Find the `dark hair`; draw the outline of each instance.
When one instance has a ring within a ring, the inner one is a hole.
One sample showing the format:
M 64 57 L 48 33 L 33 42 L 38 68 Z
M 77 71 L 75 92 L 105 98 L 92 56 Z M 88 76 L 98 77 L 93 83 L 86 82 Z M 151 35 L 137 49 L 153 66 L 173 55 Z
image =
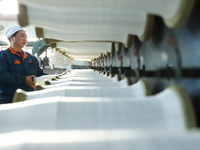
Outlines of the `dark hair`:
M 16 35 L 19 31 L 15 32 L 12 36 L 9 37 L 15 37 Z M 8 38 L 9 42 L 11 42 L 10 38 Z

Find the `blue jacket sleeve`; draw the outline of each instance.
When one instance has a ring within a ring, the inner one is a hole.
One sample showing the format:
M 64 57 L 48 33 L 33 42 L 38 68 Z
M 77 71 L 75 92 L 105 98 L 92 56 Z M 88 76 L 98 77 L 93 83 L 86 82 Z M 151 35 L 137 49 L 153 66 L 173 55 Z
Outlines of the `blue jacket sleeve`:
M 40 68 L 38 59 L 34 56 L 32 55 L 34 61 L 37 65 L 37 77 L 44 75 L 48 75 L 45 73 L 44 72 L 41 68 Z
M 15 85 L 24 84 L 26 83 L 26 76 L 22 76 L 21 74 L 17 73 L 12 73 L 8 71 L 8 64 L 5 58 L 5 56 L 3 52 L 0 52 L 0 84 L 11 84 Z

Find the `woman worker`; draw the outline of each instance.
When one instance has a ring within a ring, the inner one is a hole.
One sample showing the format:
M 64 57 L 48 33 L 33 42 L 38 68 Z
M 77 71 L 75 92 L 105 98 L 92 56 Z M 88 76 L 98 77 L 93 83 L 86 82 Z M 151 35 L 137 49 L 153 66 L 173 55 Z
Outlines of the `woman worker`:
M 7 28 L 5 36 L 7 37 L 10 42 L 10 47 L 5 50 L 1 51 L 0 52 L 0 103 L 11 103 L 15 92 L 18 88 L 22 89 L 26 91 L 33 91 L 35 87 L 35 84 L 32 79 L 34 77 L 43 76 L 41 75 L 46 75 L 40 67 L 37 58 L 29 53 L 23 51 L 22 49 L 27 43 L 27 35 L 25 29 L 17 25 L 14 25 Z

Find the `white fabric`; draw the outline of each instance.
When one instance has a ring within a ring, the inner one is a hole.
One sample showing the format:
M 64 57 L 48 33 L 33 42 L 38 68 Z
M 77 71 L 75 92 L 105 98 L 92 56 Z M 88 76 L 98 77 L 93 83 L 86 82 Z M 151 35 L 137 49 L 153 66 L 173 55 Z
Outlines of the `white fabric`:
M 173 131 L 173 132 L 154 130 L 146 130 L 119 129 L 115 130 L 64 130 L 56 131 L 26 130 L 4 133 L 0 134 L 1 143 L 0 144 L 0 150 L 62 150 L 121 150 L 182 150 L 197 150 L 200 145 L 200 131 L 198 130 L 191 131 L 185 132 Z
M 91 40 L 104 40 L 102 39 L 114 41 L 119 40 L 124 40 L 119 42 L 126 43 L 127 39 L 126 39 L 128 34 L 138 35 L 140 38 L 144 33 L 147 21 L 147 12 L 127 11 L 114 11 L 116 12 L 105 11 L 85 10 L 66 10 L 65 12 L 49 10 L 27 6 L 27 13 L 29 21 L 29 24 L 39 27 L 51 30 L 56 30 L 54 31 L 65 33 L 67 37 L 65 39 L 70 41 L 74 39 L 75 41 L 82 40 L 94 37 L 94 39 L 88 39 Z M 117 35 L 125 37 L 125 39 L 120 38 L 116 38 Z M 55 37 L 57 36 L 61 38 L 61 36 L 56 33 Z M 68 35 L 73 35 L 74 38 L 69 37 Z M 52 39 L 52 34 L 48 32 L 51 36 Z M 78 36 L 80 33 L 81 37 Z M 96 34 L 98 36 L 95 38 Z M 74 36 L 77 35 L 77 37 Z
M 186 121 L 183 108 L 177 92 L 172 89 L 168 88 L 156 95 L 147 97 L 132 94 L 128 90 L 129 96 L 124 94 L 125 90 L 115 90 L 115 93 L 109 96 L 105 91 L 101 92 L 101 96 L 95 92 L 91 93 L 91 95 L 87 94 L 83 95 L 77 87 L 77 91 L 72 98 L 72 92 L 67 95 L 62 91 L 53 92 L 55 89 L 51 89 L 52 92 L 46 93 L 47 90 L 41 90 L 40 93 L 44 92 L 48 95 L 38 96 L 39 91 L 32 92 L 32 95 L 28 92 L 27 98 L 31 98 L 29 100 L 12 104 L 8 104 L 0 105 L 0 134 L 3 132 L 8 132 L 28 129 L 37 130 L 97 130 L 130 129 L 155 129 L 165 131 L 169 130 L 180 131 L 186 131 Z M 109 90 L 113 93 L 114 88 Z M 131 92 L 134 93 L 133 87 Z M 57 93 L 57 95 L 53 95 L 53 93 Z M 70 87 L 69 90 L 74 87 Z M 88 91 L 84 91 L 85 94 Z
M 59 11 L 65 11 L 71 9 L 75 9 L 84 11 L 85 10 L 108 11 L 107 10 L 111 12 L 118 11 L 122 11 L 126 10 L 127 11 L 131 11 L 133 10 L 139 12 L 145 12 L 149 14 L 153 14 L 161 16 L 165 19 L 169 19 L 174 17 L 181 7 L 181 5 L 186 2 L 183 0 L 123 0 L 125 1 L 117 0 L 83 0 L 78 0 L 74 1 L 70 0 L 61 0 L 57 1 L 53 0 L 18 0 L 19 3 L 33 7 L 45 9 Z
M 18 25 L 14 25 L 7 27 L 5 35 L 5 37 L 9 38 L 16 32 L 20 30 L 26 31 L 26 30 Z
M 105 33 L 101 33 L 93 32 L 93 33 L 89 31 L 87 33 L 83 33 L 83 31 L 77 31 L 77 33 L 64 33 L 68 30 L 62 31 L 58 31 L 54 28 L 55 29 L 48 29 L 45 27 L 43 27 L 43 38 L 49 38 L 61 40 L 66 41 L 88 41 L 92 40 L 97 41 L 116 41 L 124 43 L 128 42 L 127 41 L 127 33 L 120 33 L 118 32 L 110 34 L 109 32 Z M 93 56 L 92 60 L 94 58 Z

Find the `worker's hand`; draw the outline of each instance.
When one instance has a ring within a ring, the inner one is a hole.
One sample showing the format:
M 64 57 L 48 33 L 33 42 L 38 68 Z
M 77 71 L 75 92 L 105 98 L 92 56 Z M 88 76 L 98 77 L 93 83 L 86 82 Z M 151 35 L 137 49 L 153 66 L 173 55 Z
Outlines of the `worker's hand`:
M 29 75 L 31 76 L 26 76 L 26 84 L 32 88 L 35 88 L 35 84 L 32 79 L 32 78 L 36 76 L 33 75 Z

